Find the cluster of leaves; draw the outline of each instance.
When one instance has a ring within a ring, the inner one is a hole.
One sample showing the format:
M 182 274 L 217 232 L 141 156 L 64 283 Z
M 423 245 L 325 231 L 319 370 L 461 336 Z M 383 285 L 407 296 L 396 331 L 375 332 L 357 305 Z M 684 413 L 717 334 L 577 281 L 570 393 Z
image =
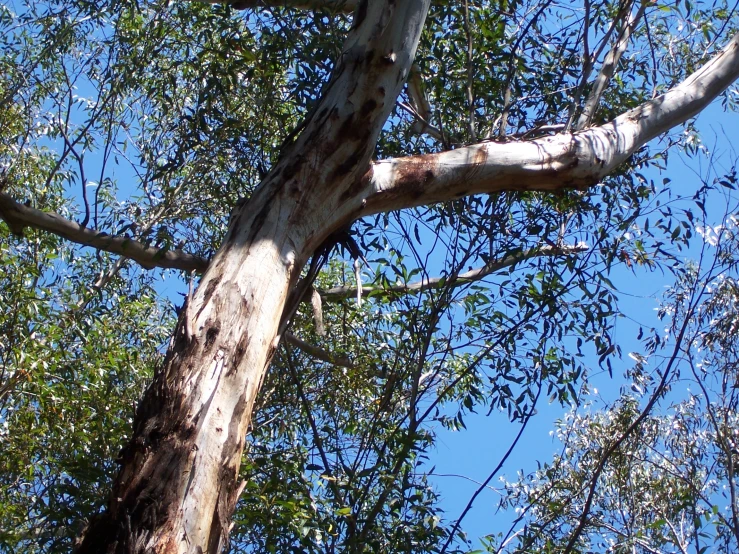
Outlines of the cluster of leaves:
M 698 259 L 678 266 L 675 284 L 666 291 L 658 316 L 666 322 L 664 333 L 653 330 L 644 337 L 644 354 L 631 353 L 636 364 L 625 373 L 629 381 L 616 401 L 596 410 L 597 402 L 589 402 L 582 408 L 571 412 L 557 424 L 556 433 L 563 451 L 534 473 L 506 483 L 503 505 L 519 514 L 510 532 L 490 540 L 490 551 L 525 552 L 604 551 L 671 552 L 734 552 L 739 546 L 739 498 L 737 494 L 737 465 L 739 461 L 739 395 L 737 391 L 737 327 L 739 321 L 737 220 L 730 207 L 735 180 L 735 169 L 709 183 L 693 200 L 702 219 L 707 218 L 707 198 L 719 196 L 726 211 L 725 222 L 715 227 L 695 220 L 694 228 L 705 243 L 690 250 Z
M 130 430 L 132 411 L 168 334 L 171 320 L 153 289 L 151 276 L 142 276 L 137 270 L 124 270 L 102 291 L 91 286 L 111 260 L 73 252 L 51 236 L 35 233 L 20 240 L 9 235 L 6 228 L 0 237 L 0 260 L 4 269 L 0 276 L 0 446 L 0 549 L 7 551 L 61 551 L 67 549 L 84 519 L 99 511 L 106 504 L 108 483 L 116 470 L 115 460 L 122 441 Z
M 525 426 L 540 400 L 575 403 L 595 357 L 607 368 L 619 350 L 610 337 L 618 307 L 607 272 L 614 264 L 658 265 L 673 237 L 673 225 L 653 225 L 655 238 L 626 239 L 624 234 L 659 202 L 659 189 L 637 172 L 652 162 L 646 150 L 599 188 L 551 196 L 529 193 L 469 198 L 357 222 L 356 237 L 371 264 L 363 276 L 374 291 L 358 306 L 350 290 L 341 301 L 323 301 L 324 335 L 307 305 L 296 314 L 290 332 L 348 363 L 337 367 L 288 344 L 279 352 L 264 388 L 243 462 L 244 492 L 236 513 L 231 549 L 246 552 L 449 552 L 467 548 L 460 527 L 446 517 L 431 483 L 430 455 L 439 426 L 460 431 L 471 413 L 488 410 Z M 351 21 L 345 15 L 274 8 L 235 14 L 230 7 L 192 3 L 62 0 L 0 7 L 0 174 L 3 190 L 37 208 L 54 211 L 108 234 L 122 234 L 165 249 L 179 247 L 208 258 L 218 246 L 235 199 L 248 196 L 321 94 Z M 164 347 L 171 314 L 163 289 L 181 285 L 185 277 L 140 272 L 124 261 L 90 253 L 39 232 L 16 238 L 1 223 L 0 352 L 0 546 L 10 551 L 67 551 L 80 522 L 101 509 L 133 406 Z M 581 109 L 592 79 L 583 58 L 584 37 L 605 47 L 591 62 L 596 71 L 610 47 L 611 30 L 623 25 L 615 2 L 587 2 L 588 12 L 549 2 L 434 1 L 417 60 L 439 136 L 416 135 L 411 114 L 399 107 L 383 129 L 377 156 L 430 152 L 478 140 L 507 140 L 543 125 L 567 125 Z M 628 108 L 676 81 L 719 46 L 734 12 L 726 7 L 682 2 L 648 10 L 648 27 L 637 28 L 635 54 L 622 59 L 620 75 L 606 93 L 599 119 Z M 330 289 L 357 286 L 345 262 L 337 255 L 315 283 L 327 299 Z M 468 270 L 492 266 L 499 270 L 475 282 L 461 278 Z M 511 501 L 546 506 L 511 485 Z M 555 477 L 580 489 L 562 462 Z M 616 424 L 624 425 L 634 404 L 624 401 Z M 404 287 L 437 277 L 435 284 L 410 293 Z M 568 254 L 563 249 L 581 244 L 589 249 Z M 655 419 L 654 437 L 666 427 Z M 562 429 L 581 428 L 573 418 Z

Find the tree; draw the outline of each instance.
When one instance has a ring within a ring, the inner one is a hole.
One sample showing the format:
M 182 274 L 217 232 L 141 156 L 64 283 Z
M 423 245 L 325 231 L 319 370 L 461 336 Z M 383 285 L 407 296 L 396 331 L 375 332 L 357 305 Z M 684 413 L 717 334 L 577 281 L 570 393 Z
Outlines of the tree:
M 696 230 L 706 240 L 698 260 L 680 265 L 677 282 L 665 294 L 659 317 L 667 321 L 664 332 L 646 331 L 644 355 L 632 352 L 631 387 L 625 387 L 617 403 L 599 411 L 592 405 L 581 413 L 574 411 L 558 424 L 557 433 L 563 444 L 562 454 L 533 474 L 506 485 L 510 492 L 505 498 L 520 509 L 519 529 L 502 539 L 501 550 L 520 552 L 559 551 L 557 545 L 569 544 L 580 550 L 605 549 L 609 551 L 666 552 L 735 552 L 739 543 L 739 505 L 736 492 L 737 436 L 736 334 L 737 314 L 736 206 L 728 205 L 724 222 L 714 227 L 696 222 Z M 717 178 L 695 197 L 694 209 L 705 218 L 706 190 L 721 186 L 733 188 L 735 168 Z M 661 415 L 653 412 L 655 402 L 668 405 Z M 647 363 L 658 367 L 647 372 Z M 580 529 L 575 539 L 572 528 Z
M 410 488 L 409 457 L 423 454 L 424 423 L 430 416 L 461 426 L 464 418 L 436 412 L 442 402 L 457 401 L 467 410 L 484 399 L 527 422 L 542 389 L 566 402 L 583 370 L 561 340 L 566 334 L 592 338 L 603 361 L 615 351 L 607 332 L 611 300 L 602 273 L 569 237 L 590 235 L 599 263 L 650 261 L 641 244 L 627 250 L 618 240 L 654 191 L 634 170 L 649 159 L 645 144 L 700 112 L 739 77 L 738 35 L 717 51 L 732 25 L 733 9 L 654 6 L 650 2 L 585 3 L 579 12 L 545 3 L 436 2 L 428 19 L 429 1 L 275 2 L 271 9 L 232 20 L 229 6 L 73 2 L 4 10 L 3 151 L 1 214 L 11 232 L 21 237 L 28 226 L 154 267 L 204 272 L 186 298 L 166 353 L 139 404 L 106 512 L 91 521 L 78 544 L 78 551 L 220 551 L 225 544 L 240 491 L 239 468 L 258 393 L 282 339 L 330 362 L 346 361 L 287 333 L 303 301 L 322 296 L 312 285 L 337 243 L 359 258 L 361 248 L 385 250 L 380 231 L 390 212 L 421 207 L 419 222 L 451 234 L 449 266 L 438 280 L 406 270 L 398 247 L 366 293 L 380 295 L 432 291 L 407 309 L 383 314 L 389 322 L 368 322 L 362 339 L 388 335 L 391 324 L 408 331 L 410 340 L 390 339 L 396 367 L 387 367 L 381 352 L 372 359 L 382 378 L 373 388 L 377 434 L 385 411 L 405 413 L 383 438 L 399 451 L 387 474 L 404 492 Z M 396 491 L 371 472 L 377 497 L 364 505 L 333 484 L 344 547 L 356 550 L 386 539 L 377 529 L 383 517 L 396 517 L 384 502 Z M 499 284 L 501 296 L 511 286 L 507 313 L 497 310 L 475 282 L 498 270 L 533 261 L 539 271 Z M 134 202 L 115 203 L 107 165 L 127 161 L 142 190 Z M 467 337 L 444 319 L 463 288 L 467 326 L 486 340 Z M 81 220 L 76 224 L 56 189 L 69 181 L 80 185 Z M 485 398 L 478 368 L 502 344 L 507 354 L 491 365 L 493 397 Z M 119 276 L 124 260 L 108 268 L 100 256 L 95 289 L 101 291 Z M 428 538 L 446 550 L 456 530 L 440 540 L 430 519 Z M 631 58 L 623 57 L 628 44 L 638 38 L 649 47 Z M 358 294 L 343 287 L 323 292 L 325 300 Z M 420 243 L 422 234 L 400 216 L 398 226 Z M 300 374 L 288 349 L 283 363 L 298 384 Z M 361 387 L 367 376 L 357 372 L 343 384 Z M 582 291 L 583 304 L 563 304 L 575 289 Z M 149 322 L 133 319 L 130 324 L 144 330 L 157 319 L 145 310 Z M 397 367 L 402 354 L 413 362 L 407 375 Z M 332 482 L 329 466 L 341 466 L 324 454 L 322 468 Z M 385 268 L 395 268 L 399 282 L 391 286 Z M 361 227 L 358 239 L 347 231 L 354 221 Z M 558 31 L 551 18 L 573 21 Z M 99 150 L 102 161 L 89 165 L 92 150 Z M 306 407 L 306 396 L 296 384 L 296 399 Z M 438 395 L 423 409 L 422 394 Z M 680 18 L 691 22 L 686 29 L 671 25 Z M 506 379 L 523 387 L 517 397 Z M 409 386 L 395 389 L 394 374 Z M 142 366 L 157 359 L 150 349 Z M 428 367 L 438 365 L 428 386 Z M 312 434 L 321 434 L 308 413 Z M 322 279 L 341 273 L 336 265 Z M 91 166 L 101 178 L 90 181 Z M 539 337 L 526 347 L 527 334 Z

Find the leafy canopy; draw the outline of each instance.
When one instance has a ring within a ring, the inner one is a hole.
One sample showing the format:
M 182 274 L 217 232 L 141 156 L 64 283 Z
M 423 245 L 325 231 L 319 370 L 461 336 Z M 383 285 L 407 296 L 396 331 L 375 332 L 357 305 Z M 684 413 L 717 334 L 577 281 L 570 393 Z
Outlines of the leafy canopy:
M 318 312 L 303 304 L 281 349 L 264 386 L 242 467 L 245 489 L 236 514 L 232 550 L 255 552 L 330 552 L 340 548 L 376 552 L 464 551 L 469 545 L 454 514 L 445 514 L 433 483 L 433 450 L 439 429 L 462 430 L 471 412 L 499 413 L 516 425 L 526 425 L 541 402 L 577 403 L 592 369 L 614 371 L 620 347 L 612 338 L 619 303 L 608 273 L 617 266 L 669 270 L 690 237 L 692 224 L 663 206 L 669 187 L 653 183 L 646 169 L 666 163 L 671 148 L 696 148 L 692 128 L 639 152 L 616 174 L 586 192 L 504 194 L 473 197 L 369 218 L 355 223 L 354 234 L 370 264 L 362 270 L 367 293 L 359 305 L 350 257 L 336 250 L 316 283 L 324 302 Z M 46 2 L 4 2 L 0 12 L 0 189 L 20 203 L 74 220 L 98 232 L 209 258 L 221 242 L 233 204 L 249 196 L 320 96 L 352 20 L 347 14 L 268 7 L 236 12 L 229 6 L 181 2 L 59 0 Z M 0 446 L 0 546 L 7 551 L 67 551 L 81 523 L 103 509 L 119 446 L 129 431 L 133 406 L 163 353 L 179 297 L 198 276 L 169 270 L 146 271 L 129 260 L 90 250 L 40 230 L 19 230 L 0 223 Z M 482 140 L 509 141 L 575 127 L 611 49 L 633 14 L 637 15 L 628 49 L 620 59 L 591 122 L 603 122 L 678 83 L 719 49 L 736 26 L 735 10 L 725 2 L 662 2 L 442 1 L 433 2 L 410 82 L 420 84 L 426 104 L 408 88 L 384 128 L 375 154 L 378 158 L 434 152 Z M 552 511 L 554 519 L 569 518 L 548 544 L 565 543 L 579 505 L 569 496 L 546 500 L 512 484 L 505 501 Z M 584 478 L 566 456 L 554 472 L 568 492 L 578 490 Z M 560 430 L 586 436 L 594 423 L 564 420 Z M 638 408 L 627 399 L 607 413 L 626 419 Z M 655 418 L 648 435 L 665 449 L 664 424 Z M 614 457 L 610 486 L 619 487 L 620 458 Z M 694 506 L 697 493 L 676 477 Z M 664 216 L 648 228 L 644 218 L 658 211 Z M 636 241 L 627 237 L 637 225 L 643 232 Z M 475 268 L 483 278 L 460 278 Z M 407 284 L 434 282 L 409 292 Z M 577 447 L 584 457 L 588 441 Z

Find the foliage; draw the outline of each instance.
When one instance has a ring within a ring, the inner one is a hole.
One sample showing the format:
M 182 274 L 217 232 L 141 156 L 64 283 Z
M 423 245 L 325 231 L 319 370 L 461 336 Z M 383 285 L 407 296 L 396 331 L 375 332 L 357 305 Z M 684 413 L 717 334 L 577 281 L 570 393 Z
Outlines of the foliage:
M 698 261 L 681 264 L 675 284 L 667 290 L 659 314 L 666 323 L 664 334 L 654 330 L 645 334 L 644 354 L 630 353 L 635 365 L 627 373 L 630 382 L 615 403 L 597 410 L 595 403 L 571 412 L 558 422 L 556 432 L 563 451 L 552 462 L 541 465 L 539 471 L 506 484 L 505 504 L 518 510 L 518 532 L 510 542 L 511 532 L 493 544 L 510 543 L 504 550 L 514 552 L 560 552 L 564 544 L 572 544 L 575 551 L 642 552 L 735 552 L 739 545 L 739 504 L 736 496 L 739 425 L 737 417 L 737 276 L 737 221 L 732 208 L 724 208 L 729 215 L 716 227 L 696 220 L 695 227 L 705 244 L 697 250 Z M 718 177 L 693 199 L 701 211 L 710 191 L 724 187 L 720 198 L 730 206 L 736 170 L 731 169 L 728 175 Z M 570 538 L 578 526 L 582 532 L 575 543 Z
M 358 221 L 353 232 L 370 264 L 362 278 L 376 289 L 359 305 L 352 294 L 323 305 L 324 335 L 307 304 L 296 314 L 290 332 L 349 364 L 331 365 L 286 342 L 280 351 L 265 384 L 243 462 L 244 491 L 236 513 L 231 549 L 246 552 L 449 552 L 470 547 L 431 485 L 432 453 L 439 427 L 462 431 L 471 412 L 499 412 L 524 425 L 544 401 L 574 404 L 595 365 L 611 371 L 620 347 L 611 338 L 619 304 L 608 274 L 615 267 L 667 267 L 688 238 L 679 216 L 665 216 L 637 241 L 626 234 L 668 203 L 669 188 L 644 176 L 683 140 L 674 137 L 636 154 L 618 173 L 594 189 L 550 195 L 528 192 L 472 197 Z M 273 7 L 236 13 L 230 6 L 180 2 L 56 0 L 1 5 L 0 16 L 0 188 L 22 202 L 73 219 L 97 231 L 209 257 L 220 244 L 234 203 L 249 196 L 320 96 L 352 19 L 344 14 Z M 0 547 L 9 551 L 66 552 L 83 522 L 102 509 L 134 403 L 162 354 L 174 316 L 170 305 L 197 277 L 143 269 L 33 230 L 18 238 L 2 223 L 0 283 Z M 549 1 L 434 1 L 417 59 L 437 134 L 415 132 L 417 101 L 405 92 L 385 127 L 377 148 L 377 157 L 431 152 L 481 140 L 531 138 L 545 125 L 573 126 L 621 19 L 615 2 L 586 2 L 581 8 Z M 603 121 L 671 86 L 712 55 L 736 25 L 734 10 L 723 2 L 651 4 L 595 118 Z M 559 535 L 527 534 L 520 544 L 558 544 L 581 507 L 568 496 L 584 483 L 583 465 L 597 463 L 596 429 L 622 430 L 637 414 L 634 399 L 624 398 L 610 413 L 568 419 L 559 426 L 573 452 L 543 469 L 533 485 L 511 484 L 509 501 L 565 521 Z M 663 471 L 663 488 L 650 487 L 654 500 L 631 515 L 652 541 L 676 541 L 664 530 L 691 507 L 720 542 L 733 523 L 706 503 L 717 491 Z M 706 402 L 697 397 L 668 416 L 650 417 L 642 434 L 609 461 L 602 480 L 614 487 L 600 511 L 615 517 L 614 505 L 636 458 L 644 466 L 655 444 L 666 445 L 678 411 L 684 430 L 709 460 L 717 441 L 697 411 Z M 337 251 L 316 284 L 322 292 L 356 286 L 348 260 Z M 676 490 L 685 497 L 684 506 L 672 506 L 659 526 L 648 520 Z M 546 506 L 532 491 L 556 478 L 564 490 Z M 479 281 L 460 280 L 464 271 L 500 262 L 500 270 Z M 439 285 L 409 295 L 397 288 L 437 276 Z M 567 255 L 547 255 L 547 249 L 581 245 L 589 250 Z M 591 68 L 582 60 L 603 45 Z

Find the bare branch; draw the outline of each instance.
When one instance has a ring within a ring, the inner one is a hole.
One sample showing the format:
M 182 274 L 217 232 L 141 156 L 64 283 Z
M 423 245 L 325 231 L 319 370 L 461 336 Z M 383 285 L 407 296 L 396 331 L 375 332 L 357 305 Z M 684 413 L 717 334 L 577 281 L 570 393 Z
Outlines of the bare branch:
M 471 141 L 477 141 L 475 114 L 474 75 L 474 46 L 471 32 L 470 31 L 470 17 L 468 0 L 464 0 L 464 13 L 463 26 L 467 41 L 466 61 L 467 65 L 467 79 L 466 90 L 469 113 L 469 121 L 468 121 L 470 137 Z
M 570 107 L 566 129 L 570 130 L 574 122 L 575 113 L 577 109 L 582 93 L 586 85 L 593 67 L 593 63 L 599 58 L 603 50 L 610 40 L 610 38 L 620 22 L 624 21 L 627 16 L 633 9 L 634 0 L 628 0 L 613 19 L 610 26 L 592 54 L 590 53 L 588 36 L 590 32 L 590 4 L 586 1 L 585 10 L 585 19 L 583 33 L 583 42 L 584 46 L 583 55 L 583 68 L 581 78 L 572 97 L 573 101 Z
M 354 365 L 348 357 L 342 356 L 336 356 L 316 346 L 304 341 L 293 334 L 286 331 L 284 338 L 286 342 L 311 356 L 322 361 L 338 366 L 350 368 L 354 367 Z
M 414 107 L 402 102 L 398 102 L 398 106 L 414 117 L 416 120 L 411 127 L 412 132 L 418 135 L 422 135 L 424 134 L 439 141 L 443 141 L 444 139 L 443 135 L 440 130 L 430 124 L 427 119 L 423 118 L 416 110 Z
M 587 251 L 588 247 L 584 244 L 557 247 L 545 246 L 541 248 L 528 250 L 507 256 L 503 259 L 491 261 L 483 267 L 459 274 L 456 278 L 437 277 L 408 284 L 403 284 L 389 287 L 375 286 L 370 285 L 362 287 L 362 295 L 380 295 L 384 296 L 391 295 L 412 294 L 431 289 L 437 289 L 446 286 L 459 286 L 480 280 L 493 273 L 526 260 L 541 256 L 564 256 Z M 324 301 L 334 302 L 355 297 L 357 293 L 357 287 L 342 287 L 318 291 Z
M 538 20 L 553 0 L 545 0 L 538 8 L 536 12 L 523 28 L 512 48 L 508 57 L 508 66 L 506 72 L 506 77 L 503 109 L 500 118 L 499 137 L 505 137 L 507 128 L 509 112 L 514 103 L 512 100 L 512 85 L 514 76 L 516 72 L 516 66 L 517 52 L 519 47 L 531 28 Z M 490 132 L 492 136 L 494 128 Z
M 361 203 L 357 210 L 359 216 L 450 200 L 473 194 L 509 191 L 554 191 L 572 188 L 586 188 L 597 184 L 647 142 L 697 114 L 739 77 L 739 33 L 730 42 L 727 47 L 700 69 L 665 94 L 653 99 L 605 124 L 575 133 L 564 133 L 532 140 L 503 143 L 487 142 L 440 153 L 383 160 L 374 163 L 363 179 L 363 192 L 356 200 Z
M 275 7 L 273 8 L 284 7 L 305 10 L 320 10 L 322 9 L 345 13 L 352 13 L 356 8 L 358 4 L 358 0 L 230 0 L 196 0 L 205 3 L 215 4 L 222 3 L 230 4 L 236 9 L 240 10 L 254 8 Z
M 408 105 L 402 102 L 398 102 L 399 106 L 417 119 L 410 128 L 413 132 L 419 135 L 425 134 L 437 140 L 444 141 L 444 137 L 440 130 L 434 127 L 430 124 L 431 118 L 431 107 L 426 96 L 423 80 L 419 67 L 414 64 L 411 68 L 407 84 L 407 91 L 412 103 Z
M 408 93 L 416 109 L 416 115 L 426 122 L 431 121 L 431 107 L 426 96 L 425 89 L 422 76 L 418 65 L 414 64 L 411 68 L 407 84 Z
M 588 97 L 575 127 L 575 130 L 581 130 L 590 125 L 603 93 L 611 79 L 620 60 L 628 45 L 630 37 L 638 22 L 644 14 L 647 5 L 647 1 L 642 1 L 640 6 L 635 15 L 629 17 L 625 23 L 618 39 L 606 57 L 602 66 L 599 74 L 595 80 L 593 87 Z
M 180 250 L 167 250 L 147 246 L 133 239 L 117 236 L 113 236 L 84 227 L 53 212 L 46 212 L 29 207 L 14 200 L 10 195 L 0 192 L 0 217 L 6 222 L 13 233 L 21 235 L 25 226 L 49 232 L 76 243 L 112 253 L 119 254 L 131 259 L 147 269 L 158 267 L 203 272 L 209 264 L 208 260 L 185 253 Z

